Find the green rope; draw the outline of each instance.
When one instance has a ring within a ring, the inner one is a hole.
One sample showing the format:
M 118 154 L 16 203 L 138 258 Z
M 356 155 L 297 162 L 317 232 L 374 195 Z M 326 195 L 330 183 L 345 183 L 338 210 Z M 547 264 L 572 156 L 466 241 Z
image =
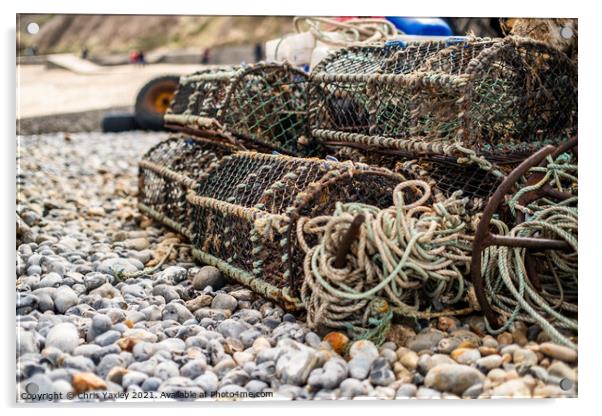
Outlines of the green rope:
M 428 185 L 420 181 L 406 181 L 396 188 L 393 194 L 394 206 L 384 210 L 358 203 L 336 204 L 334 215 L 309 219 L 301 224 L 302 231 L 297 235 L 317 234 L 317 244 L 311 248 L 303 241 L 306 252 L 304 267 L 305 277 L 301 298 L 308 312 L 308 324 L 345 328 L 357 337 L 379 341 L 384 340 L 383 331 L 388 331 L 390 324 L 387 314 L 430 319 L 443 314 L 466 313 L 474 309 L 439 312 L 420 311 L 423 300 L 443 299 L 450 305 L 470 298 L 466 296 L 472 286 L 463 279 L 469 270 L 473 240 L 465 234 L 474 231 L 470 226 L 476 222 L 466 214 L 466 199 L 457 199 L 457 194 L 444 201 L 430 202 L 431 194 Z M 562 185 L 577 179 L 572 173 L 577 167 L 560 158 L 555 161 L 548 159 L 548 168 L 535 167 L 529 173 L 544 173 L 539 183 L 521 188 L 507 203 L 512 213 L 518 208 L 528 211 L 527 220 L 511 229 L 502 220 L 491 220 L 500 235 L 562 239 L 574 250 L 574 255 L 551 250 L 538 255 L 551 265 L 552 276 L 544 275 L 544 289 L 540 294 L 530 285 L 525 264 L 526 249 L 493 246 L 484 250 L 482 266 L 487 294 L 494 308 L 505 320 L 501 328 L 494 330 L 486 320 L 489 333 L 497 334 L 507 330 L 518 320 L 536 323 L 557 343 L 576 348 L 575 344 L 558 329 L 577 330 L 577 321 L 565 315 L 562 311 L 575 312 L 577 308 L 566 298 L 573 293 L 565 284 L 576 285 L 577 257 L 577 196 L 555 204 L 544 198 L 521 208 L 517 202 L 526 194 L 552 182 L 560 191 L 573 185 Z M 353 244 L 346 268 L 340 270 L 331 266 L 340 240 L 358 213 L 365 216 L 357 242 Z M 374 312 L 372 305 L 378 298 L 392 303 L 386 314 Z M 417 201 L 407 205 L 403 190 L 423 191 Z

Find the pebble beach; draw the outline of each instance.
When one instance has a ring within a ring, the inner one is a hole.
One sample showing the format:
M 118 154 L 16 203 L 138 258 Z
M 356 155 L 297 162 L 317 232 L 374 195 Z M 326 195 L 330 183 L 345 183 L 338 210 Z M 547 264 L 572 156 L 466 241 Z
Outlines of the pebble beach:
M 367 340 L 351 340 L 342 332 L 315 333 L 305 326 L 303 314 L 292 315 L 211 267 L 195 262 L 183 237 L 142 215 L 137 209 L 138 161 L 152 145 L 168 137 L 167 133 L 128 132 L 116 134 L 84 133 L 19 136 L 17 140 L 16 361 L 17 401 L 112 401 L 135 397 L 174 400 L 241 400 L 396 399 L 577 397 L 578 354 L 574 350 L 554 343 L 535 325 L 517 322 L 507 331 L 493 335 L 487 333 L 482 316 L 443 317 L 426 322 L 395 323 L 380 347 Z M 153 272 L 137 273 L 154 267 Z

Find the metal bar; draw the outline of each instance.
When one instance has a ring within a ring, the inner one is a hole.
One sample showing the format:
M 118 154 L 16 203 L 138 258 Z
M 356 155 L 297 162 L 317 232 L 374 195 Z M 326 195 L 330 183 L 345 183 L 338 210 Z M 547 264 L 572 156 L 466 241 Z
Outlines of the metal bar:
M 336 254 L 334 263 L 334 267 L 341 269 L 345 267 L 347 263 L 346 257 L 350 250 L 353 243 L 357 238 L 361 226 L 365 220 L 365 216 L 362 214 L 358 214 L 353 220 L 349 228 L 346 233 L 341 240 Z
M 473 246 L 471 266 L 471 278 L 475 291 L 476 296 L 482 310 L 490 324 L 493 328 L 497 328 L 500 324 L 497 316 L 488 302 L 484 286 L 483 277 L 481 273 L 482 252 L 487 246 L 487 240 L 492 237 L 490 230 L 490 222 L 493 215 L 503 201 L 505 196 L 512 188 L 515 184 L 530 168 L 539 164 L 550 154 L 555 150 L 554 146 L 548 145 L 538 151 L 526 159 L 503 180 L 486 205 L 476 231 Z

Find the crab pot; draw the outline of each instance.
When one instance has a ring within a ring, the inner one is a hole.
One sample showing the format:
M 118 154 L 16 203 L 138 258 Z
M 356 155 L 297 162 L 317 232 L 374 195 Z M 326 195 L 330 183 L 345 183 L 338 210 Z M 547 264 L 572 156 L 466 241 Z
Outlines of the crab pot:
M 331 213 L 337 202 L 352 202 L 356 201 L 383 207 L 392 205 L 391 193 L 395 186 L 405 178 L 388 170 L 360 164 L 341 163 L 315 159 L 304 159 L 278 155 L 270 155 L 253 152 L 239 152 L 221 159 L 195 187 L 188 199 L 193 211 L 188 220 L 192 223 L 193 253 L 202 262 L 213 265 L 235 280 L 250 287 L 255 291 L 282 304 L 291 311 L 302 307 L 295 297 L 301 286 L 303 253 L 296 237 L 296 225 L 300 217 L 313 217 Z
M 138 206 L 141 211 L 158 221 L 165 223 L 190 239 L 190 208 L 186 198 L 187 191 L 192 187 L 202 178 L 205 171 L 222 157 L 232 152 L 233 148 L 214 142 L 195 137 L 181 135 L 172 137 L 157 144 L 148 151 L 139 164 L 139 189 Z
M 270 151 L 274 150 L 286 154 L 304 156 L 312 155 L 315 150 L 309 140 L 306 105 L 307 105 L 307 75 L 302 71 L 294 68 L 287 64 L 272 64 L 260 63 L 248 66 L 209 69 L 181 78 L 173 100 L 165 116 L 165 123 L 171 127 L 205 136 L 219 136 L 240 144 L 242 148 Z
M 366 150 L 392 152 L 411 157 L 427 155 L 456 155 L 458 144 L 487 158 L 499 160 L 520 158 L 546 144 L 555 144 L 565 139 L 577 129 L 577 68 L 563 53 L 540 42 L 522 38 L 507 37 L 503 39 L 475 39 L 425 42 L 395 47 L 365 47 L 342 49 L 328 57 L 315 68 L 310 78 L 309 95 L 309 120 L 312 137 L 327 145 L 350 146 Z

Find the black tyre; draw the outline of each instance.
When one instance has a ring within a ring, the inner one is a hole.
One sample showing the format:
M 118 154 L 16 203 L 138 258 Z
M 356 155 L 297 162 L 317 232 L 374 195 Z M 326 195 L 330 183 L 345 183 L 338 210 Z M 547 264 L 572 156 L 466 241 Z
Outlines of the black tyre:
M 137 130 L 139 127 L 133 114 L 129 113 L 108 113 L 102 118 L 101 123 L 101 128 L 103 132 L 120 132 L 133 130 Z
M 135 118 L 140 128 L 150 130 L 164 130 L 163 117 L 173 97 L 179 81 L 179 77 L 170 75 L 153 79 L 143 86 L 136 99 L 135 108 Z

